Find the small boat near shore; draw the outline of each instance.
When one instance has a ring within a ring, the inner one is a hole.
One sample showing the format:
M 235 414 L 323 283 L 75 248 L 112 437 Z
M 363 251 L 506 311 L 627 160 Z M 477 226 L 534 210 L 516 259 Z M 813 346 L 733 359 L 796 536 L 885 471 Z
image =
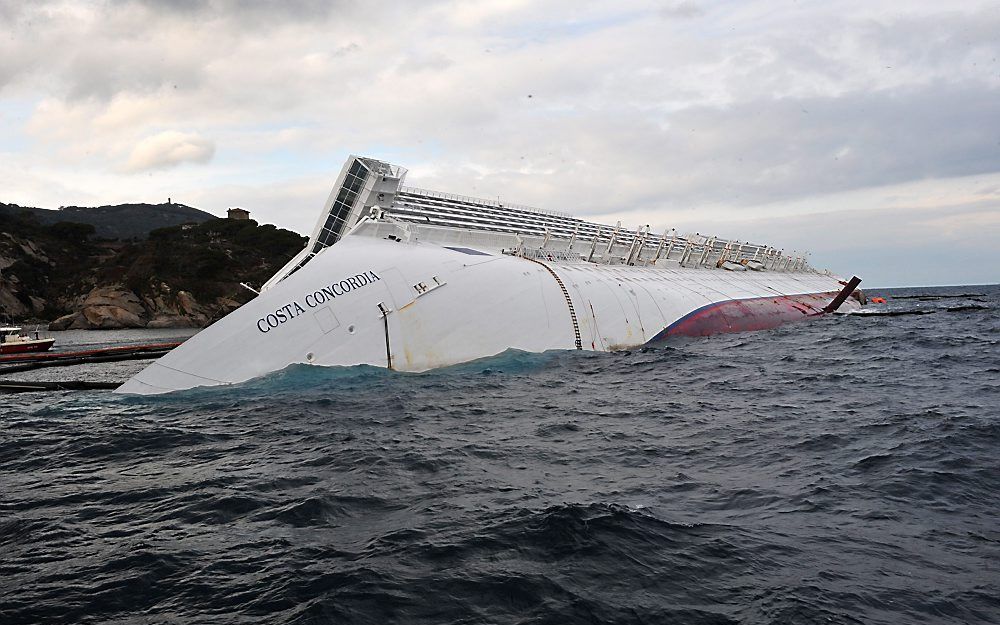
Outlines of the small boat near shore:
M 43 352 L 49 350 L 55 343 L 55 338 L 41 338 L 36 330 L 33 337 L 29 335 L 22 334 L 22 328 L 17 326 L 9 325 L 11 326 L 0 326 L 0 354 L 4 355 L 34 352 Z

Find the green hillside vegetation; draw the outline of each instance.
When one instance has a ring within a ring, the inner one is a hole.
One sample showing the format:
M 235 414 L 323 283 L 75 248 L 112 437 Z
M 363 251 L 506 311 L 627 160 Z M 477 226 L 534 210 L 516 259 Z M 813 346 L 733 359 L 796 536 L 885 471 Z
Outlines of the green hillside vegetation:
M 90 266 L 101 252 L 89 239 L 95 233 L 92 225 L 67 222 L 58 222 L 46 225 L 39 223 L 30 211 L 19 212 L 0 216 L 0 314 L 17 318 L 22 310 L 32 311 L 30 317 L 36 319 L 49 319 L 62 314 L 66 307 L 60 300 L 65 300 L 64 295 L 81 287 L 83 268 Z
M 185 223 L 199 223 L 217 219 L 214 215 L 192 207 L 174 202 L 158 204 L 141 204 L 137 203 L 94 207 L 81 207 L 75 206 L 61 207 L 57 210 L 0 203 L 0 223 L 6 219 L 29 216 L 36 223 L 42 225 L 52 225 L 58 222 L 66 222 L 88 224 L 94 227 L 94 233 L 97 238 L 119 240 L 144 239 L 150 230 Z
M 200 300 L 204 297 L 232 296 L 234 292 L 249 293 L 238 284 L 244 282 L 258 287 L 305 245 L 306 239 L 296 233 L 269 225 L 260 225 L 254 220 L 217 219 L 199 224 L 175 226 L 153 230 L 146 242 L 128 246 L 120 252 L 114 264 L 106 268 L 102 276 L 104 282 L 120 280 L 141 295 L 151 283 L 166 282 L 174 288 L 192 292 Z
M 198 304 L 198 312 L 187 316 L 217 318 L 254 296 L 240 285 L 241 281 L 258 287 L 305 246 L 306 238 L 287 230 L 249 220 L 213 219 L 199 223 L 175 225 L 152 230 L 144 240 L 115 241 L 98 239 L 95 225 L 69 222 L 41 223 L 33 210 L 0 212 L 0 311 L 23 320 L 49 320 L 79 311 L 87 295 L 94 289 L 116 287 L 133 292 L 145 309 L 143 319 L 186 313 L 178 308 L 178 294 L 186 291 Z

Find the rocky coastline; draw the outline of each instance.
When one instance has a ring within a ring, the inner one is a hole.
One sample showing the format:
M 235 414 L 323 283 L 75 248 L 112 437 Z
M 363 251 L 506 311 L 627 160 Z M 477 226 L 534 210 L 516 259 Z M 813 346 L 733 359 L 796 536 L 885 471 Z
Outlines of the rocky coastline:
M 147 232 L 145 237 L 122 240 L 95 237 L 93 226 L 69 222 L 45 223 L 29 211 L 9 210 L 10 204 L 0 206 L 0 235 L 0 317 L 22 324 L 47 324 L 50 330 L 149 328 L 201 328 L 233 311 L 254 296 L 239 283 L 259 285 L 302 248 L 306 239 L 293 232 L 258 223 L 251 219 L 220 219 L 210 215 L 200 222 L 179 223 Z
M 73 312 L 59 317 L 48 323 L 48 330 L 145 328 L 198 328 L 206 326 L 213 320 L 239 307 L 242 302 L 226 297 L 218 298 L 208 306 L 199 303 L 189 291 L 179 291 L 171 295 L 167 286 L 163 284 L 164 295 L 142 297 L 121 285 L 110 285 L 96 287 L 83 297 Z

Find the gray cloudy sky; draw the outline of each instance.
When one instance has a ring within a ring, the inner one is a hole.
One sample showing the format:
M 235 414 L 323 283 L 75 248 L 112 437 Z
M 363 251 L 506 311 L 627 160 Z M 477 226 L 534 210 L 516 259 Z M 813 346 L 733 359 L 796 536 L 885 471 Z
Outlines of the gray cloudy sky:
M 863 277 L 868 286 L 999 282 L 1000 264 L 1000 5 L 997 1 L 660 2 L 504 1 L 465 2 L 174 1 L 0 2 L 0 201 L 47 207 L 176 200 L 219 214 L 235 204 L 250 209 L 258 220 L 308 232 L 346 155 L 357 152 L 407 166 L 409 184 L 524 203 L 611 222 L 695 231 L 811 251 L 814 265 Z

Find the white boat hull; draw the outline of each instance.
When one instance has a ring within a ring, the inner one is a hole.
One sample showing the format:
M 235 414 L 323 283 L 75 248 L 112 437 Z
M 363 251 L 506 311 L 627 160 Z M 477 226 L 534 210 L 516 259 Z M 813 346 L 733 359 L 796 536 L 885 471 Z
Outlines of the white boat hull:
M 836 277 L 813 272 L 743 271 L 542 261 L 495 253 L 472 253 L 426 243 L 406 243 L 370 237 L 348 236 L 316 255 L 309 263 L 145 369 L 118 389 L 118 393 L 153 394 L 204 386 L 239 383 L 298 363 L 332 366 L 368 365 L 417 372 L 491 356 L 510 349 L 538 352 L 555 349 L 614 350 L 638 346 L 674 335 L 701 335 L 766 328 L 818 316 L 843 285 Z M 841 309 L 857 307 L 857 301 L 848 298 Z

